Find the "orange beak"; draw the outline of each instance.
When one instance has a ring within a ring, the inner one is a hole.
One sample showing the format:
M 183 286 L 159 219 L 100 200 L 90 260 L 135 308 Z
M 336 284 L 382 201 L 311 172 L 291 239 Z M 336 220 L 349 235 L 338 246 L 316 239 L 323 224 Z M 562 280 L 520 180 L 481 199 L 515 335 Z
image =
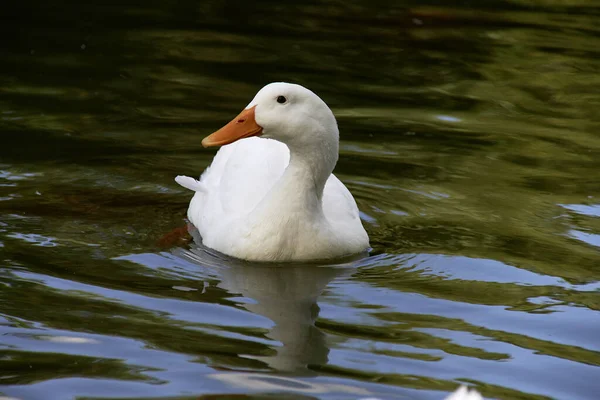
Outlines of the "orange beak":
M 232 143 L 241 139 L 254 136 L 259 136 L 262 132 L 263 128 L 256 123 L 255 116 L 255 106 L 244 110 L 236 117 L 226 125 L 217 131 L 208 136 L 202 140 L 202 146 L 207 147 L 220 146 Z

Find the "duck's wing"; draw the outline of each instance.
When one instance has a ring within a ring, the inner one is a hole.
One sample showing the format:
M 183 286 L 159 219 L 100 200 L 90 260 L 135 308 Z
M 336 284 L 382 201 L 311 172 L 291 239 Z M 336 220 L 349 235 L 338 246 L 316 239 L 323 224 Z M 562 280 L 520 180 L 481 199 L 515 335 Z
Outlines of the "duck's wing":
M 351 229 L 358 226 L 362 229 L 362 225 L 360 221 L 359 210 L 355 200 L 350 192 L 347 188 L 333 173 L 329 178 L 325 186 L 323 200 L 323 210 L 325 215 L 332 226 L 336 229 Z
M 247 138 L 222 147 L 218 151 L 209 167 L 203 172 L 197 185 L 201 190 L 196 192 L 188 211 L 188 218 L 199 230 L 202 235 L 205 229 L 224 224 L 228 221 L 245 216 L 255 208 L 281 176 L 289 162 L 289 149 L 283 144 L 273 140 L 261 138 Z

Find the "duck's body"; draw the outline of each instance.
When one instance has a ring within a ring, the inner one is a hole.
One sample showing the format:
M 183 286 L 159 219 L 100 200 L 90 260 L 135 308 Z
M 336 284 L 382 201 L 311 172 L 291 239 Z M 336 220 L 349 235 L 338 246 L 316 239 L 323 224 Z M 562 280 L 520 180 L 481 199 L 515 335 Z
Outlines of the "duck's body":
M 221 148 L 198 182 L 186 177 L 178 177 L 177 182 L 196 191 L 188 211 L 188 219 L 199 229 L 204 245 L 231 256 L 252 261 L 304 261 L 336 258 L 367 251 L 369 244 L 367 235 L 361 223 L 357 206 L 348 189 L 331 173 L 338 157 L 338 131 L 333 115 L 327 106 L 313 93 L 300 86 L 280 83 L 269 85 L 261 90 L 243 113 L 224 128 L 203 141 L 207 145 L 231 143 Z M 253 130 L 260 130 L 263 137 L 248 137 L 238 125 L 249 124 L 249 118 L 255 119 Z M 268 103 L 273 98 L 284 97 L 287 101 L 284 105 Z M 231 135 L 241 135 L 243 140 L 229 142 Z
M 357 206 L 351 194 L 338 178 L 331 174 L 327 180 L 321 202 L 315 194 L 299 190 L 302 175 L 288 170 L 289 180 L 281 180 L 289 164 L 289 150 L 285 145 L 274 140 L 258 138 L 248 138 L 220 148 L 211 166 L 201 176 L 200 183 L 205 190 L 197 191 L 190 204 L 187 217 L 198 229 L 206 246 L 235 257 L 250 260 L 271 261 L 325 259 L 339 257 L 365 251 L 368 246 L 368 239 L 360 221 Z

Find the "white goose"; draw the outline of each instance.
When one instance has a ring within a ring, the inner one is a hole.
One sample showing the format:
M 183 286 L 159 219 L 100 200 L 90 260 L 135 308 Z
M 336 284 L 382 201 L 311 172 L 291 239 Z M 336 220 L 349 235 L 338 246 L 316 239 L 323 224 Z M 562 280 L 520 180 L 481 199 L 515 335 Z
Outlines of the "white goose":
M 357 206 L 348 189 L 332 173 L 338 159 L 339 133 L 334 115 L 325 103 L 313 92 L 301 86 L 287 83 L 271 83 L 260 90 L 246 108 L 228 124 L 202 141 L 203 147 L 224 146 L 219 150 L 210 166 L 198 180 L 185 176 L 176 176 L 176 181 L 183 186 L 196 192 L 188 208 L 188 218 L 199 231 L 204 245 L 227 255 L 251 261 L 304 261 L 336 258 L 366 252 L 369 247 L 368 236 L 361 223 Z

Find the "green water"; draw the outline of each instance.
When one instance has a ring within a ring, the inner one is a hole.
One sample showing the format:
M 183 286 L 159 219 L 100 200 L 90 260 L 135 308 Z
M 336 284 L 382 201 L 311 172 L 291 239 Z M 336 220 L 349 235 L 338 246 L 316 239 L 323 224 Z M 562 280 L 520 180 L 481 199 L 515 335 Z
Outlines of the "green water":
M 597 399 L 600 388 L 600 49 L 600 3 L 589 1 L 308 1 L 300 3 L 219 1 L 63 2 L 14 3 L 0 12 L 0 394 L 21 399 L 202 399 L 232 398 L 347 399 L 441 399 L 460 383 L 468 383 L 492 399 Z M 300 83 L 318 93 L 336 113 L 342 137 L 340 160 L 335 172 L 355 195 L 374 250 L 369 258 L 340 266 L 291 268 L 249 266 L 213 256 L 186 242 L 163 248 L 156 243 L 170 230 L 183 226 L 190 194 L 172 181 L 177 174 L 198 175 L 210 163 L 215 151 L 202 149 L 200 140 L 235 116 L 265 83 L 282 80 Z

